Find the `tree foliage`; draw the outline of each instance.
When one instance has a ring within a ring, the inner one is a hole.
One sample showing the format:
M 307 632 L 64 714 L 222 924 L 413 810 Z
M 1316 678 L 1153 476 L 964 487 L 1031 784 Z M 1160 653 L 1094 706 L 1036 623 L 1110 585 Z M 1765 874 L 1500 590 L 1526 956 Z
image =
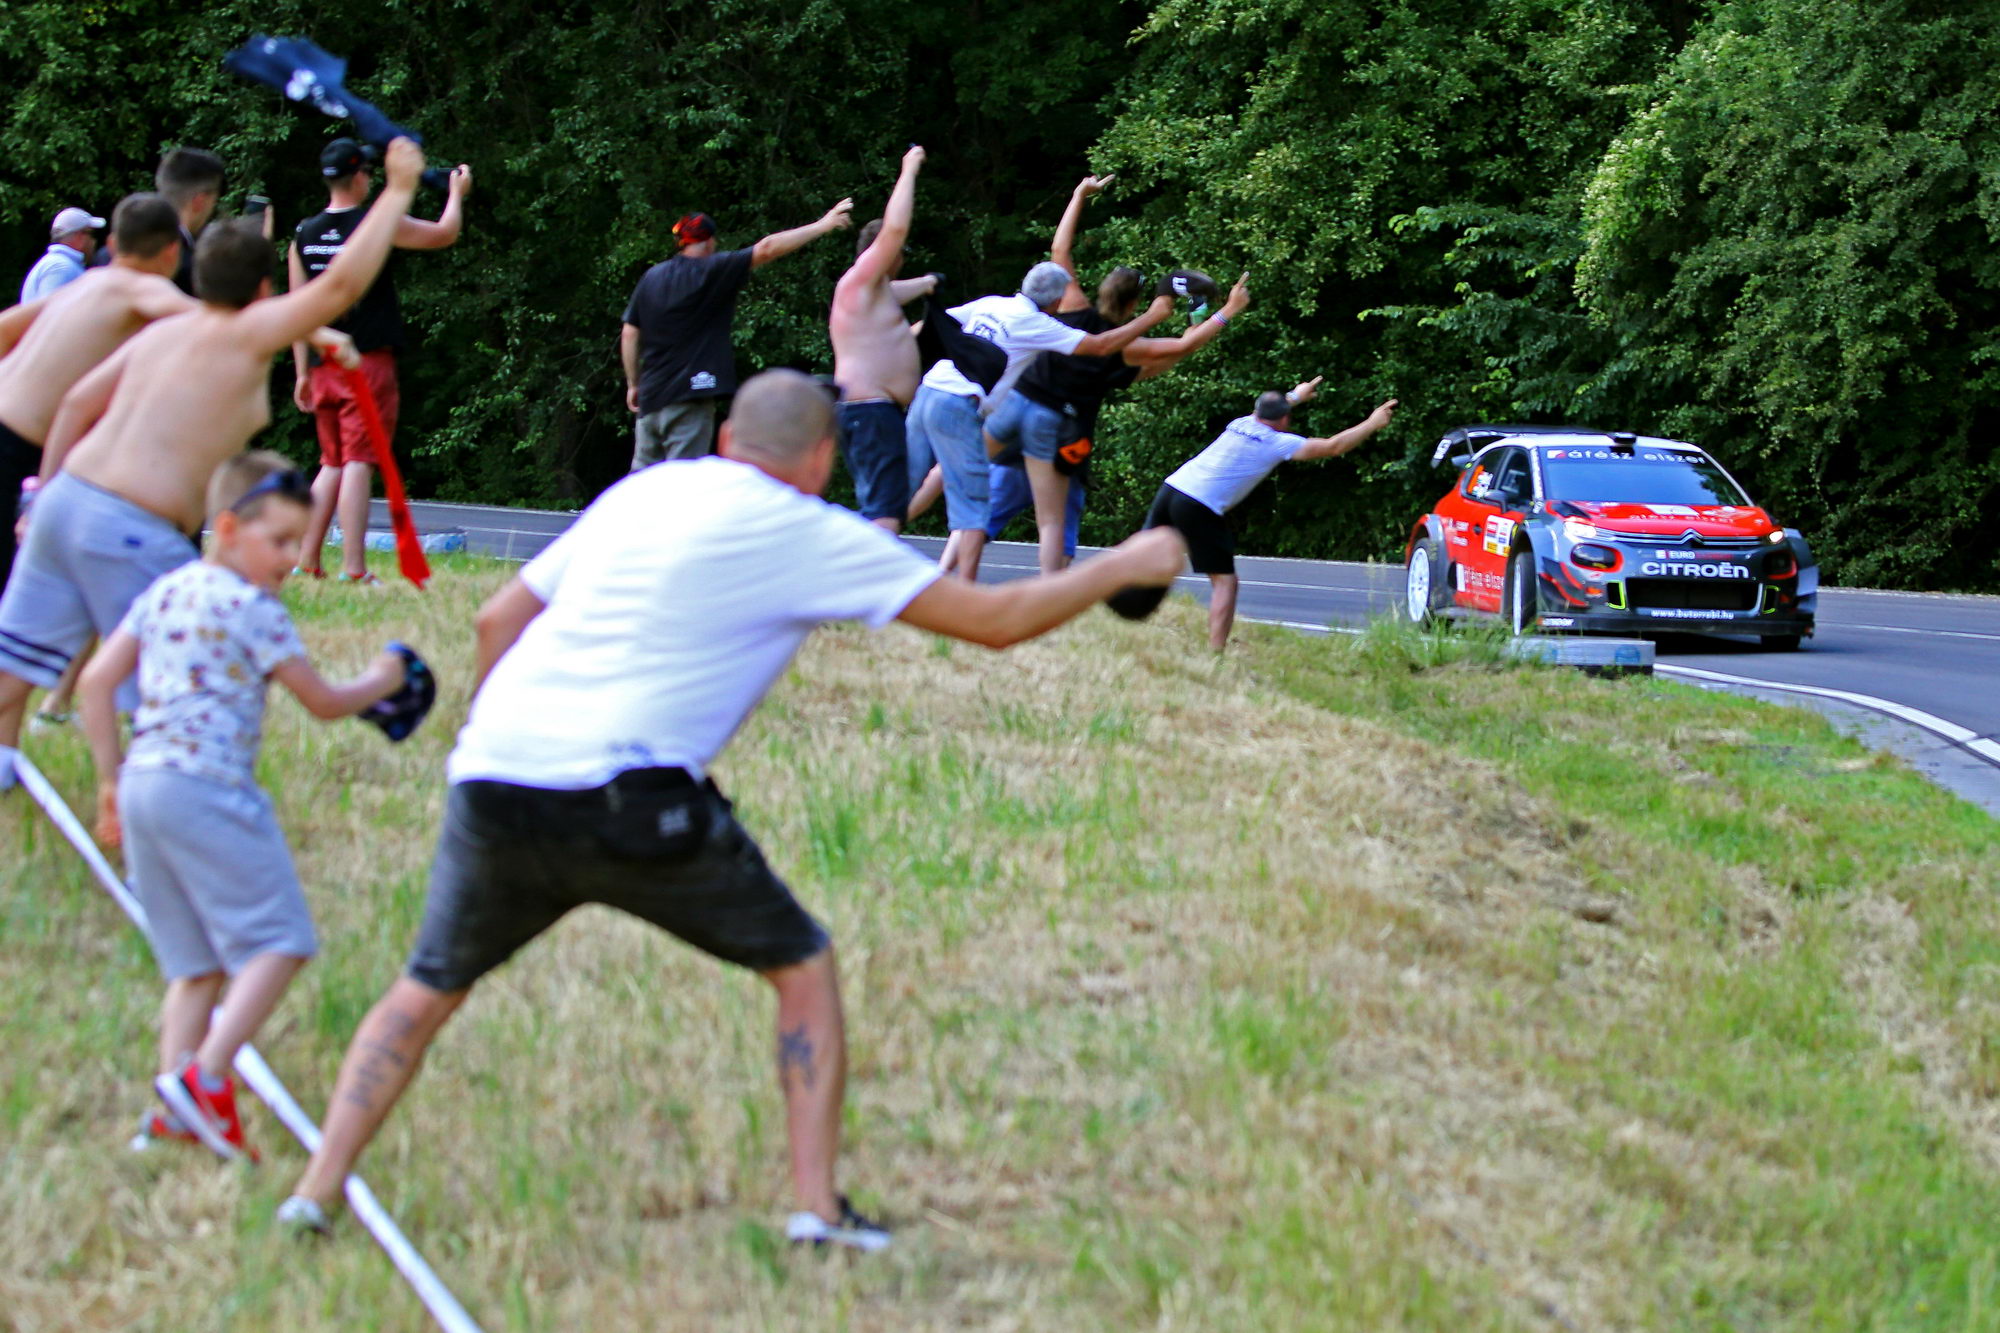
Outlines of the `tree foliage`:
M 395 0 L 326 18 L 294 0 L 173 7 L 150 0 L 18 0 L 1 9 L 0 217 L 23 270 L 39 250 L 38 222 L 72 201 L 100 210 L 146 181 L 159 149 L 183 141 L 215 146 L 288 223 L 320 206 L 315 150 L 335 129 L 223 74 L 218 57 L 254 30 L 304 34 L 351 57 L 355 87 L 426 133 L 435 157 L 474 162 L 480 184 L 458 249 L 398 261 L 417 344 L 406 361 L 405 443 L 420 491 L 479 500 L 577 503 L 620 473 L 630 445 L 614 348 L 618 312 L 640 270 L 664 254 L 666 222 L 689 207 L 716 213 L 727 245 L 808 220 L 845 193 L 872 216 L 908 141 L 930 148 L 910 266 L 944 269 L 956 294 L 1007 289 L 1041 252 L 1071 184 L 1087 168 L 1118 171 L 1118 185 L 1092 208 L 1080 256 L 1089 277 L 1118 262 L 1252 272 L 1255 305 L 1208 350 L 1107 412 L 1087 538 L 1114 539 L 1135 524 L 1159 479 L 1263 388 L 1328 375 L 1305 429 L 1335 430 L 1391 394 L 1405 402 L 1397 427 L 1348 461 L 1282 470 L 1248 507 L 1245 548 L 1276 554 L 1397 557 L 1404 527 L 1443 485 L 1421 462 L 1440 430 L 1468 419 L 1571 421 L 1676 434 L 1711 448 L 1848 579 L 1992 589 L 1996 453 L 1997 10 L 1908 0 L 1356 0 L 1176 0 L 1096 6 L 654 0 L 457 5 Z M 827 368 L 826 301 L 851 249 L 832 238 L 753 276 L 738 314 L 742 364 Z M 301 457 L 311 448 L 304 421 L 286 409 L 281 430 Z

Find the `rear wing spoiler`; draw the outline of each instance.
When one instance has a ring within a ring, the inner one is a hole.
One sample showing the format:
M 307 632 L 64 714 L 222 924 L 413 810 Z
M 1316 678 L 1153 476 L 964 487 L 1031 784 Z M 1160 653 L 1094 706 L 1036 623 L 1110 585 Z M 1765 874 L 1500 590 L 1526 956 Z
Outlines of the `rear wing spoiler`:
M 1454 428 L 1444 434 L 1434 450 L 1430 464 L 1435 468 L 1449 461 L 1454 468 L 1462 468 L 1479 452 L 1494 442 L 1516 436 L 1552 435 L 1575 435 L 1608 436 L 1614 440 L 1613 447 L 1636 438 L 1629 432 L 1612 433 L 1586 427 L 1571 426 L 1473 424 Z

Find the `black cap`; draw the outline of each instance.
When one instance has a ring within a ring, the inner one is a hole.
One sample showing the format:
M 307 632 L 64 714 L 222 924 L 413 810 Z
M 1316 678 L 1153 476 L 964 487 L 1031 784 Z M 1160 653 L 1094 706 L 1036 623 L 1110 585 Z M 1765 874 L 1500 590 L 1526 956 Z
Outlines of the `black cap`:
M 373 150 L 349 137 L 339 137 L 327 143 L 320 154 L 320 168 L 322 176 L 328 179 L 344 178 L 373 165 L 377 155 Z

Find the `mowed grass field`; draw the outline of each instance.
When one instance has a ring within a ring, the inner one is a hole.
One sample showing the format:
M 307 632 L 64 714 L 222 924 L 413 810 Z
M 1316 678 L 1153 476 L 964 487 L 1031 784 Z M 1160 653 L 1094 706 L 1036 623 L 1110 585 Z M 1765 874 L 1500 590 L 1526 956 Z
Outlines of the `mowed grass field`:
M 844 1178 L 861 1206 L 898 1226 L 897 1247 L 877 1259 L 790 1252 L 779 1230 L 789 1203 L 767 992 L 667 938 L 603 910 L 577 913 L 480 988 L 361 1167 L 393 1213 L 488 1329 L 1976 1329 L 2000 1326 L 2000 825 L 1803 714 L 1657 682 L 1498 665 L 1489 643 L 1391 633 L 1313 640 L 1250 626 L 1224 659 L 1201 646 L 1197 608 L 1179 599 L 1142 627 L 1097 612 L 1046 641 L 999 655 L 892 629 L 823 631 L 723 761 L 719 776 L 778 868 L 835 933 L 844 967 L 853 1061 Z M 158 983 L 146 948 L 23 794 L 0 798 L 0 1321 L 16 1329 L 422 1329 L 424 1314 L 358 1225 L 317 1247 L 290 1243 L 268 1221 L 303 1159 L 267 1112 L 250 1112 L 266 1165 L 233 1170 L 195 1150 L 123 1151 L 148 1094 Z M 432 724 L 402 748 L 357 723 L 319 724 L 274 695 L 264 766 L 320 922 L 324 945 L 259 1044 L 315 1115 L 359 1017 L 398 970 L 418 921 L 449 743 L 466 703 L 472 609 L 509 571 L 471 561 L 447 565 L 429 594 L 298 586 L 287 593 L 324 669 L 350 671 L 391 634 L 420 645 L 448 685 Z M 38 733 L 29 749 L 84 812 L 90 780 L 80 737 Z

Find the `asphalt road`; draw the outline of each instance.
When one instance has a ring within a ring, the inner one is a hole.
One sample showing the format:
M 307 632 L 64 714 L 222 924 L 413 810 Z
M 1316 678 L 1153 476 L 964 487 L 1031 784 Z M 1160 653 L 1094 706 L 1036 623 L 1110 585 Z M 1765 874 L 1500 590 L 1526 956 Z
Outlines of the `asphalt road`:
M 1765 652 L 1756 641 L 1668 635 L 1656 644 L 1656 670 L 1691 682 L 1818 708 L 1871 742 L 1894 750 L 1930 777 L 2000 816 L 2000 611 L 2000 598 L 1822 587 L 1817 634 L 1799 653 Z M 1320 633 L 1350 629 L 1394 607 L 1401 593 L 1402 569 L 1386 565 L 1239 557 L 1239 616 Z M 572 514 L 420 502 L 413 506 L 421 531 L 464 529 L 472 551 L 513 559 L 530 559 L 572 521 Z M 1035 568 L 1032 546 L 998 542 L 988 548 L 982 575 L 990 580 L 1020 577 Z M 1190 576 L 1180 586 L 1205 601 L 1207 580 Z M 935 553 L 940 543 L 917 538 L 916 545 Z M 375 525 L 388 526 L 378 507 Z

